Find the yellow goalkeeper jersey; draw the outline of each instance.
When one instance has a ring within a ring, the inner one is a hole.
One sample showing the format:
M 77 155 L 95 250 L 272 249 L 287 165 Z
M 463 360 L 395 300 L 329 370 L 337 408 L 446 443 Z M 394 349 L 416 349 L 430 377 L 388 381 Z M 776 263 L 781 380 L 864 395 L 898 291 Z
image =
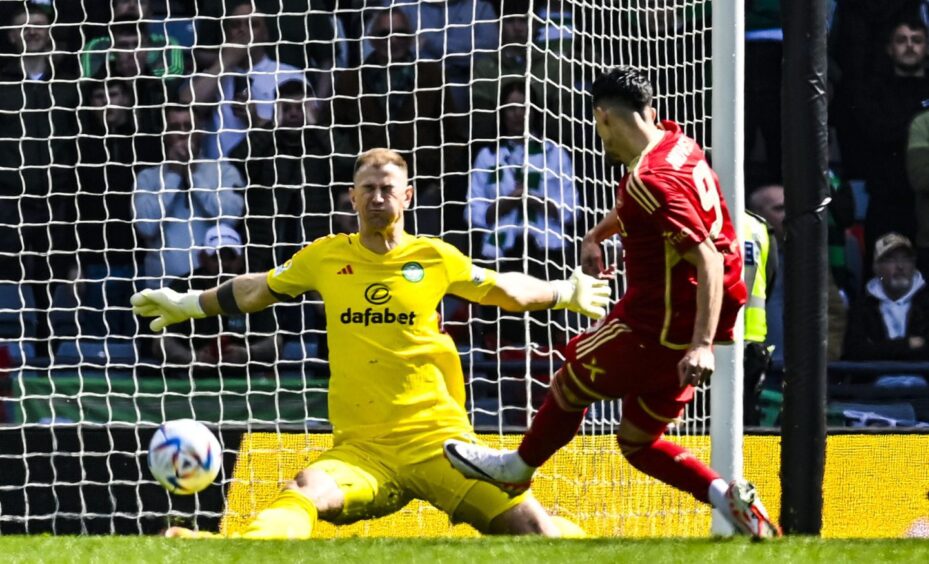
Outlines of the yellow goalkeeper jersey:
M 294 297 L 313 289 L 321 294 L 325 306 L 330 357 L 329 415 L 336 444 L 358 440 L 373 441 L 395 449 L 404 460 L 417 461 L 436 455 L 436 445 L 448 438 L 472 431 L 464 405 L 465 400 L 463 374 L 454 341 L 441 330 L 437 306 L 447 292 L 478 302 L 496 282 L 496 272 L 474 266 L 470 259 L 442 240 L 405 234 L 400 244 L 385 254 L 377 254 L 362 246 L 358 234 L 321 237 L 295 254 L 292 259 L 268 273 L 267 281 L 272 291 Z

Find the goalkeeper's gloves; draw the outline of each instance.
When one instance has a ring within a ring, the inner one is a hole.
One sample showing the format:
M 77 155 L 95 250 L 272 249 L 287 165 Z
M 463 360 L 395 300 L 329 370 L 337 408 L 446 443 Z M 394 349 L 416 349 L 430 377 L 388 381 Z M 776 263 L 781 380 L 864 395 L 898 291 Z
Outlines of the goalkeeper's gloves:
M 595 319 L 600 319 L 606 315 L 610 296 L 610 288 L 607 280 L 596 278 L 583 273 L 580 267 L 577 267 L 569 279 L 551 282 L 555 296 L 552 309 L 567 309 Z
M 193 318 L 202 318 L 206 317 L 199 301 L 201 291 L 189 291 L 182 294 L 168 288 L 147 289 L 133 295 L 130 300 L 134 314 L 146 317 L 156 317 L 150 324 L 151 330 L 157 332 L 162 330 L 167 326 Z

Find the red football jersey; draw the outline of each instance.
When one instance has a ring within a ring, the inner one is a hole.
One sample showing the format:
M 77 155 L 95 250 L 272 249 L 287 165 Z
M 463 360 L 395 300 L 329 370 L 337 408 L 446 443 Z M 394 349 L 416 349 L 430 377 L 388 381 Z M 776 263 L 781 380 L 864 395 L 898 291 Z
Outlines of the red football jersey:
M 661 125 L 666 132 L 659 142 L 645 149 L 619 183 L 615 208 L 623 244 L 626 279 L 626 293 L 616 306 L 618 316 L 635 330 L 656 336 L 663 345 L 677 349 L 687 348 L 691 342 L 696 314 L 697 276 L 696 267 L 682 258 L 687 251 L 709 237 L 724 257 L 724 296 L 715 341 L 730 341 L 738 310 L 745 302 L 747 294 L 742 277 L 741 249 L 715 174 L 706 161 L 702 150 L 694 140 L 684 135 L 676 123 L 664 120 Z

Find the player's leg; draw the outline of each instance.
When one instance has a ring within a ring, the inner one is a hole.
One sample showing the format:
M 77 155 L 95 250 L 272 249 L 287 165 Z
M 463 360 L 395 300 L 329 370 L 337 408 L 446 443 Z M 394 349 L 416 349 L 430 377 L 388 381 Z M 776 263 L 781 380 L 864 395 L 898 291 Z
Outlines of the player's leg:
M 335 478 L 324 470 L 311 466 L 299 472 L 293 481 L 288 483 L 269 505 L 259 512 L 243 533 L 234 535 L 238 538 L 261 539 L 309 539 L 319 517 L 327 518 L 340 513 L 345 501 L 345 495 Z M 171 538 L 205 538 L 222 537 L 218 534 L 202 531 L 194 531 L 181 527 L 172 527 L 166 531 L 165 536 Z
M 779 528 L 770 520 L 752 485 L 742 479 L 728 483 L 709 467 L 682 446 L 662 438 L 669 423 L 681 415 L 686 404 L 683 398 L 690 399 L 686 394 L 682 396 L 679 390 L 665 396 L 654 394 L 646 396 L 632 395 L 624 398 L 622 410 L 623 416 L 617 434 L 617 438 L 622 454 L 633 467 L 676 488 L 689 493 L 700 501 L 711 504 L 723 514 L 738 531 L 758 537 L 780 536 Z
M 579 405 L 563 403 L 562 398 L 568 385 L 565 382 L 565 371 L 564 367 L 555 374 L 550 388 L 539 411 L 534 418 L 518 450 L 512 451 L 503 451 L 460 440 L 450 440 L 445 443 L 445 453 L 452 465 L 467 477 L 491 482 L 505 491 L 515 494 L 528 490 L 535 470 L 561 448 L 571 441 L 579 428 L 588 404 Z
M 572 440 L 579 428 L 587 408 L 593 401 L 613 399 L 622 395 L 622 382 L 619 376 L 623 349 L 635 349 L 627 342 L 634 338 L 628 327 L 614 317 L 605 322 L 594 331 L 580 335 L 567 344 L 565 364 L 556 373 L 541 407 L 516 451 L 501 451 L 460 441 L 447 441 L 445 447 L 446 456 L 456 468 L 468 477 L 492 482 L 507 491 L 515 493 L 526 490 L 536 469 Z M 609 351 L 604 355 L 597 356 L 600 351 Z
M 562 529 L 528 491 L 513 497 L 492 484 L 467 478 L 453 468 L 437 449 L 436 457 L 400 467 L 398 480 L 416 497 L 429 502 L 449 515 L 453 522 L 466 522 L 485 534 L 530 534 L 552 536 L 562 536 Z
M 253 539 L 305 539 L 310 537 L 318 518 L 337 524 L 346 524 L 362 519 L 378 517 L 392 513 L 403 507 L 411 498 L 397 482 L 394 469 L 360 448 L 346 445 L 342 445 L 324 453 L 307 468 L 301 471 L 264 510 L 260 512 L 239 537 Z M 168 530 L 166 536 L 200 538 L 219 535 L 191 531 L 176 527 Z
M 298 475 L 269 507 L 259 514 L 243 535 L 246 538 L 309 538 L 318 518 L 337 524 L 347 524 L 363 519 L 378 517 L 392 513 L 403 507 L 410 499 L 397 481 L 393 468 L 385 463 L 375 462 L 370 454 L 360 448 L 343 445 L 326 452 Z M 300 534 L 287 536 L 281 533 L 291 531 Z
M 622 419 L 616 435 L 621 452 L 633 467 L 674 487 L 689 493 L 702 502 L 709 502 L 710 483 L 720 478 L 718 474 L 695 457 L 686 448 L 662 438 L 669 423 L 679 416 L 686 404 L 672 399 L 659 401 L 653 396 L 630 395 L 624 398 L 622 406 Z
M 319 517 L 326 518 L 341 512 L 345 499 L 345 495 L 332 475 L 323 469 L 311 466 L 298 473 L 294 480 L 288 483 L 268 507 L 261 511 L 248 526 L 242 536 L 246 538 L 259 539 L 309 539 Z

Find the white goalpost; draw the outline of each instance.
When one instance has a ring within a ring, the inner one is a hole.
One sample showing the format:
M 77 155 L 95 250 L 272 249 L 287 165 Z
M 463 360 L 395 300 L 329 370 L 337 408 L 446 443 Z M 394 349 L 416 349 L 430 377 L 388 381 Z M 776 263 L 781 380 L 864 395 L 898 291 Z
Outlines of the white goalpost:
M 153 532 L 169 518 L 216 526 L 247 483 L 273 485 L 319 444 L 297 448 L 287 435 L 325 434 L 328 361 L 323 310 L 318 295 L 275 306 L 267 315 L 174 327 L 163 338 L 132 317 L 127 295 L 143 287 L 209 285 L 232 273 L 271 269 L 317 236 L 354 228 L 346 193 L 357 152 L 382 143 L 408 156 L 416 195 L 407 231 L 441 237 L 486 267 L 564 279 L 578 263 L 580 238 L 611 209 L 622 170 L 607 163 L 594 130 L 589 88 L 596 74 L 612 65 L 631 64 L 649 72 L 659 117 L 676 121 L 708 151 L 737 226 L 742 212 L 742 4 L 707 0 L 460 0 L 449 2 L 402 0 L 251 0 L 244 2 L 131 2 L 137 8 L 108 21 L 86 0 L 52 14 L 2 22 L 6 31 L 36 26 L 49 32 L 47 50 L 9 55 L 23 76 L 0 84 L 0 159 L 0 185 L 0 216 L 0 367 L 0 468 L 0 532 Z M 589 323 L 563 311 L 514 315 L 448 298 L 441 305 L 442 324 L 457 344 L 465 372 L 469 412 L 478 431 L 506 441 L 526 429 L 561 361 L 564 344 Z M 618 401 L 594 404 L 582 425 L 581 441 L 565 460 L 544 469 L 542 503 L 584 524 L 603 522 L 603 534 L 658 537 L 657 521 L 674 523 L 675 535 L 707 535 L 710 510 L 660 488 L 624 464 L 612 436 L 622 416 Z M 712 395 L 705 386 L 669 432 L 727 478 L 742 476 L 742 337 L 731 347 L 718 347 Z M 219 487 L 189 498 L 172 497 L 158 487 L 140 460 L 155 426 L 184 416 L 202 420 L 220 434 L 227 459 Z M 240 451 L 250 433 L 268 433 L 290 457 L 246 476 L 233 463 L 275 451 L 266 446 Z M 621 244 L 607 240 L 604 257 L 618 269 L 615 292 L 623 291 Z M 16 62 L 46 57 L 49 71 L 31 74 Z M 426 512 L 406 509 L 414 533 Z M 597 466 L 597 479 L 585 484 L 582 472 Z M 714 519 L 713 533 L 730 532 Z

